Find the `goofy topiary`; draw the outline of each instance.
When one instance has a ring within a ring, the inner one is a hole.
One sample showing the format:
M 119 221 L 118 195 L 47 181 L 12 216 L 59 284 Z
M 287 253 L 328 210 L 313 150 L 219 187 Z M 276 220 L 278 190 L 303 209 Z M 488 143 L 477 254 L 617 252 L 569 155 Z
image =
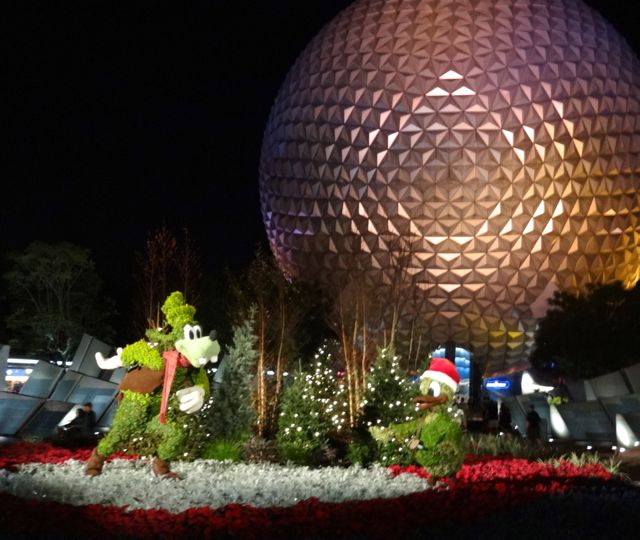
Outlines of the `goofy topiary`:
M 178 478 L 170 469 L 169 462 L 177 458 L 185 444 L 187 434 L 184 429 L 185 415 L 194 413 L 201 408 L 209 391 L 208 379 L 204 367 L 208 363 L 217 361 L 220 347 L 215 337 L 215 332 L 203 337 L 201 329 L 195 322 L 195 308 L 186 303 L 181 292 L 173 292 L 164 302 L 162 309 L 167 324 L 163 329 L 147 329 L 146 336 L 149 341 L 142 340 L 117 350 L 117 355 L 105 359 L 101 353 L 96 353 L 96 361 L 101 369 L 111 370 L 123 366 L 128 369 L 118 388 L 120 401 L 110 431 L 98 444 L 87 463 L 85 473 L 91 477 L 101 474 L 105 459 L 115 452 L 130 448 L 131 442 L 143 438 L 152 441 L 154 458 L 152 468 L 154 474 L 168 478 Z

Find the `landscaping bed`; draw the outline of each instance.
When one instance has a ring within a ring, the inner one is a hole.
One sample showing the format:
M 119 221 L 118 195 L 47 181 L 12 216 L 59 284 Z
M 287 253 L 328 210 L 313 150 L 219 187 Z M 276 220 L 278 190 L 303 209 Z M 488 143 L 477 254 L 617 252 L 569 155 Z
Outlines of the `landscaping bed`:
M 440 479 L 432 486 L 427 473 L 421 467 L 340 467 L 314 468 L 267 464 L 245 464 L 207 460 L 174 464 L 182 480 L 168 480 L 152 477 L 148 460 L 118 455 L 107 464 L 102 477 L 86 478 L 82 469 L 91 449 L 67 450 L 44 444 L 18 443 L 0 448 L 0 529 L 12 538 L 419 538 L 465 538 L 473 532 L 473 538 L 537 538 L 546 531 L 569 537 L 621 538 L 633 532 L 640 507 L 640 489 L 622 481 L 597 463 L 577 465 L 561 460 L 543 462 L 503 457 L 469 455 L 454 479 Z

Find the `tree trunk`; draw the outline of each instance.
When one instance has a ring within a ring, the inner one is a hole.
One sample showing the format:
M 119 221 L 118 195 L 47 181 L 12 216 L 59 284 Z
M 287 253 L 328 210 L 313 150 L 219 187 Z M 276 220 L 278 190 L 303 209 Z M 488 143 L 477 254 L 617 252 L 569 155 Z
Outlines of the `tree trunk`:
M 266 392 L 265 369 L 265 358 L 266 350 L 265 335 L 266 315 L 264 312 L 264 304 L 260 302 L 259 307 L 258 319 L 259 329 L 258 333 L 259 341 L 259 350 L 257 366 L 257 383 L 257 425 L 258 435 L 262 437 L 265 434 L 267 417 L 266 410 Z

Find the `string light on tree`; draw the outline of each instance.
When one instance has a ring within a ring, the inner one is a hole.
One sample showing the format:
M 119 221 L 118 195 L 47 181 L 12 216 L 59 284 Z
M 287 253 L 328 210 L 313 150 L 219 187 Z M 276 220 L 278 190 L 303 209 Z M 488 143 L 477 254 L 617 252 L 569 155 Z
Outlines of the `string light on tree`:
M 302 373 L 295 376 L 292 384 L 284 393 L 280 418 L 280 427 L 277 437 L 279 446 L 284 454 L 296 451 L 308 454 L 327 447 L 330 436 L 341 431 L 348 425 L 348 403 L 345 389 L 330 366 L 332 361 L 331 354 L 326 351 L 326 347 L 321 347 L 315 357 L 316 362 L 313 373 Z

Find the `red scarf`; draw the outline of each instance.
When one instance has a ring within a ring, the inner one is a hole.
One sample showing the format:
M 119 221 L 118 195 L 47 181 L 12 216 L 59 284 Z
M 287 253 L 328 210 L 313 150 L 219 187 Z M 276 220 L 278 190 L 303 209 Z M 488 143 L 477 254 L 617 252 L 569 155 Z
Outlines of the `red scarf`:
M 161 424 L 166 424 L 166 412 L 167 410 L 169 397 L 175 374 L 176 369 L 179 364 L 181 367 L 186 368 L 190 366 L 190 364 L 186 357 L 185 357 L 176 350 L 171 350 L 163 353 L 163 357 L 165 361 L 165 366 L 163 388 L 162 392 L 160 414 L 159 419 Z

